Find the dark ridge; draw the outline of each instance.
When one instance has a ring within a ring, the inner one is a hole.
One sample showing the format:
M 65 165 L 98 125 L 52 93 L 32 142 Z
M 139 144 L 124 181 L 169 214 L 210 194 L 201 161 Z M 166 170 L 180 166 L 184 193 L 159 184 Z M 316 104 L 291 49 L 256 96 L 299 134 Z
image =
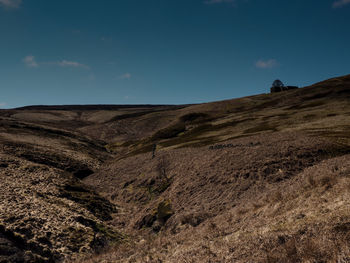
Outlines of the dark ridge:
M 132 113 L 115 116 L 115 117 L 108 121 L 106 122 L 111 122 L 125 119 L 139 117 L 152 113 L 160 112 L 170 110 L 176 110 L 181 109 L 186 107 L 188 106 L 178 106 L 166 107 L 159 109 L 151 109 L 144 111 Z
M 84 168 L 84 169 L 79 170 L 73 173 L 75 174 L 73 174 L 76 178 L 80 179 L 83 179 L 94 173 L 94 171 L 92 171 L 92 170 L 88 168 Z
M 193 113 L 186 114 L 180 117 L 180 121 L 188 123 L 197 122 L 203 122 L 207 120 L 209 120 L 209 115 L 205 113 L 197 112 L 191 112 Z
M 73 159 L 58 153 L 48 152 L 44 152 L 40 149 L 36 149 L 30 145 L 17 143 L 7 142 L 3 142 L 3 151 L 8 154 L 13 155 L 19 158 L 38 164 L 44 165 L 66 171 L 74 175 L 78 178 L 83 178 L 93 173 L 93 171 L 85 164 Z
M 70 131 L 54 128 L 45 127 L 37 125 L 21 122 L 16 122 L 12 120 L 10 121 L 5 121 L 0 119 L 0 126 L 1 126 L 7 129 L 12 129 L 16 130 L 14 131 L 15 133 L 17 129 L 22 130 L 24 129 L 29 130 L 34 132 L 39 132 L 46 136 L 54 138 L 62 136 L 63 137 L 65 137 L 79 140 L 80 142 L 85 143 L 90 147 L 97 150 L 104 152 L 106 152 L 103 141 L 97 140 L 94 141 L 87 138 L 83 136 L 70 132 Z
M 171 108 L 182 107 L 191 106 L 189 105 L 181 105 L 183 106 L 175 105 L 154 105 L 150 104 L 128 105 L 113 105 L 98 104 L 94 105 L 39 105 L 27 106 L 15 108 L 15 110 L 115 110 L 133 108 L 152 108 L 167 107 Z
M 147 110 L 149 111 L 145 111 L 133 113 L 120 115 L 115 117 L 108 121 L 109 122 L 111 122 L 119 120 L 127 119 L 129 118 L 140 117 L 144 115 L 146 115 L 150 113 L 158 112 L 159 111 L 151 110 Z

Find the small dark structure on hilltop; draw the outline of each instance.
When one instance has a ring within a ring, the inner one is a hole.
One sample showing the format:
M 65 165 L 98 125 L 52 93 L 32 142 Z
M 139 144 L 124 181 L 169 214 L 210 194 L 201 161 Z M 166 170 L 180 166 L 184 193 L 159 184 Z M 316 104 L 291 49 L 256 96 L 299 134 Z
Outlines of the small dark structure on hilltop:
M 270 90 L 271 92 L 272 93 L 284 91 L 293 89 L 297 89 L 299 87 L 295 86 L 284 86 L 283 82 L 278 79 L 274 81 Z

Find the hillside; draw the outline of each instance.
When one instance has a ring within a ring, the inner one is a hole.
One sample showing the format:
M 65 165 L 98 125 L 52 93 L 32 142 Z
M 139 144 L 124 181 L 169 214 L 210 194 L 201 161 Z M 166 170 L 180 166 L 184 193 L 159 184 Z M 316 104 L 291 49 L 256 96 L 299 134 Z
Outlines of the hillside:
M 350 79 L 349 75 L 328 80 L 300 89 L 203 104 L 178 106 L 166 105 L 108 105 L 34 106 L 0 111 L 0 175 L 1 179 L 0 200 L 0 262 L 243 262 L 350 262 Z M 152 150 L 156 144 L 155 158 L 152 158 Z

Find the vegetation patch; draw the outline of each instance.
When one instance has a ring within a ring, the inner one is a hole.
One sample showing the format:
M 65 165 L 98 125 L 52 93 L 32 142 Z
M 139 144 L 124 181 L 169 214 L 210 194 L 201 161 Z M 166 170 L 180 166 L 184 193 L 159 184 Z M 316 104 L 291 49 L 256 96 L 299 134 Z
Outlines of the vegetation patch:
M 210 119 L 208 114 L 204 113 L 198 113 L 194 112 L 192 113 L 186 114 L 180 117 L 180 121 L 186 123 L 197 123 L 207 121 Z
M 174 212 L 171 206 L 171 201 L 169 200 L 165 200 L 161 202 L 158 205 L 156 212 L 157 218 L 160 222 L 164 224 L 174 213 Z
M 107 237 L 112 241 L 118 241 L 122 239 L 123 237 L 121 234 L 115 231 L 109 227 L 103 224 L 97 222 L 91 219 L 83 217 L 84 216 L 78 216 L 76 219 L 76 221 L 85 226 L 89 227 L 93 229 L 95 233 L 98 233 L 99 232 L 103 234 Z
M 314 114 L 306 114 L 308 115 L 304 115 L 303 118 L 305 120 L 311 120 L 316 118 L 318 116 Z
M 184 123 L 177 123 L 173 125 L 158 131 L 158 132 L 155 133 L 151 138 L 152 141 L 155 141 L 163 139 L 167 139 L 175 137 L 186 130 L 186 127 Z
M 118 115 L 114 117 L 110 120 L 107 122 L 112 122 L 116 121 L 121 120 L 132 118 L 140 117 L 154 112 L 158 112 L 157 111 L 151 110 L 147 111 L 142 111 L 134 113 L 125 114 L 121 115 Z
M 136 148 L 138 149 L 132 151 L 125 156 L 121 158 L 125 158 L 133 156 L 140 154 L 151 152 L 153 148 L 153 144 L 142 145 L 141 143 L 141 146 L 134 146 L 139 148 Z
M 230 121 L 223 123 L 215 125 L 207 123 L 198 126 L 192 129 L 187 131 L 182 135 L 177 137 L 160 143 L 163 147 L 167 147 L 177 145 L 182 145 L 186 144 L 187 148 L 188 146 L 195 147 L 199 147 L 209 145 L 218 142 L 218 136 L 209 136 L 204 138 L 200 137 L 206 133 L 218 131 L 227 128 L 234 127 L 239 124 L 250 120 L 250 118 L 245 119 Z
M 152 212 L 144 216 L 136 223 L 135 227 L 139 229 L 146 227 L 152 227 L 152 229 L 157 233 L 166 222 L 174 213 L 174 212 L 171 205 L 171 201 L 169 200 L 164 200 L 160 202 L 159 202 L 156 208 L 154 208 Z
M 161 146 L 166 147 L 174 145 L 176 145 L 188 142 L 195 140 L 198 136 L 208 131 L 212 130 L 212 127 L 214 127 L 210 124 L 204 124 L 190 130 L 186 132 L 182 135 L 176 138 L 174 138 L 170 140 L 164 141 L 160 143 Z
M 166 191 L 171 184 L 170 180 L 163 180 L 165 179 L 161 180 L 161 181 L 154 185 L 149 185 L 146 187 L 147 191 L 150 196 L 151 200 L 152 199 L 157 196 L 158 196 L 165 191 Z

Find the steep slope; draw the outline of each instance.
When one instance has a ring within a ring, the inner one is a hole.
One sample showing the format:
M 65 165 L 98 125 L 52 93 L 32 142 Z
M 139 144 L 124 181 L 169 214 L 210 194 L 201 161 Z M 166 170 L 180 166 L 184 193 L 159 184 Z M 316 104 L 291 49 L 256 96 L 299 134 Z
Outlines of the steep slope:
M 122 238 L 120 234 L 108 228 L 106 222 L 112 218 L 111 214 L 117 212 L 117 208 L 90 188 L 82 184 L 79 180 L 95 172 L 109 156 L 101 144 L 76 133 L 29 122 L 19 121 L 14 118 L 2 116 L 0 120 L 0 178 L 1 182 L 0 195 L 0 262 L 57 262 L 67 258 L 73 258 L 85 253 L 91 253 L 100 249 L 109 241 L 115 242 Z
M 333 144 L 326 140 L 308 136 L 298 132 L 265 134 L 227 141 L 226 147 L 202 147 L 159 151 L 153 160 L 149 154 L 141 154 L 114 162 L 97 173 L 85 179 L 86 183 L 98 186 L 98 191 L 124 210 L 123 215 L 116 215 L 111 223 L 127 232 L 131 237 L 128 243 L 111 251 L 107 256 L 98 256 L 97 260 L 105 259 L 109 262 L 262 262 L 297 262 L 304 261 L 309 256 L 312 263 L 325 258 L 336 260 L 349 250 L 348 236 L 349 208 L 350 159 L 349 148 Z M 313 246 L 310 256 L 305 254 L 309 245 Z
M 107 246 L 121 241 L 124 237 L 122 233 L 113 228 L 109 227 L 108 221 L 112 219 L 112 214 L 118 212 L 118 207 L 96 193 L 95 189 L 82 184 L 81 180 L 99 169 L 104 162 L 113 157 L 105 148 L 109 137 L 115 137 L 121 133 L 131 137 L 135 128 L 126 129 L 131 133 L 123 132 L 124 126 L 114 130 L 112 119 L 126 119 L 151 113 L 181 108 L 177 106 L 161 106 L 144 105 L 134 106 L 96 105 L 78 106 L 34 106 L 0 111 L 0 178 L 1 182 L 0 197 L 0 262 L 57 262 L 102 250 Z

